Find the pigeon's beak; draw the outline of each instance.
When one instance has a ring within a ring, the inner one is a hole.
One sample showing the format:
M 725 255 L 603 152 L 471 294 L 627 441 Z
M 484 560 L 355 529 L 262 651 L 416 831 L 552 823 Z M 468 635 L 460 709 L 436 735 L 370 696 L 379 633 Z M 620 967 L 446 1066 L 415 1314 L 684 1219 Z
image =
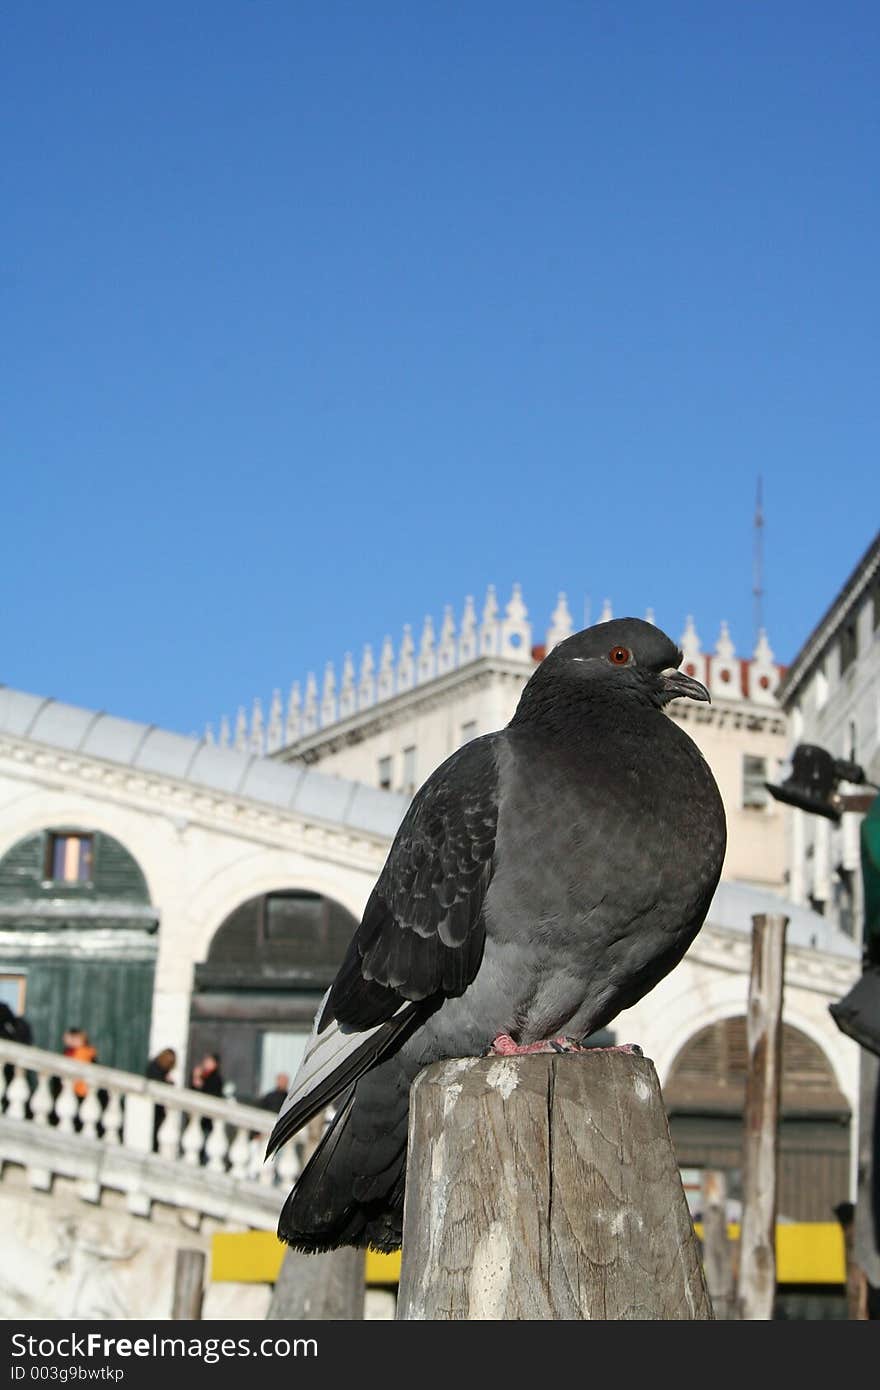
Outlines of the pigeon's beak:
M 688 698 L 711 703 L 709 692 L 703 684 L 675 668 L 670 668 L 662 673 L 662 680 L 665 693 L 668 699 L 681 698 Z

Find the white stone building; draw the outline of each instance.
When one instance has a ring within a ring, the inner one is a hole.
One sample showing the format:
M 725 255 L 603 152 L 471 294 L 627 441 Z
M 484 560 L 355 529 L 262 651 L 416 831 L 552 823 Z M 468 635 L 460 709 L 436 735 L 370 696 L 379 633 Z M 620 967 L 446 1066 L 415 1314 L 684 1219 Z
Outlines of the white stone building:
M 790 745 L 809 744 L 824 748 L 836 758 L 858 763 L 872 783 L 880 785 L 880 536 L 879 532 L 786 671 L 779 694 L 789 721 Z M 847 936 L 856 937 L 862 909 L 859 846 L 859 813 L 846 812 L 839 823 L 792 808 L 787 813 L 789 828 L 790 898 L 830 918 Z M 858 786 L 843 784 L 841 792 L 858 793 Z
M 543 644 L 535 644 L 522 599 L 517 591 L 501 617 L 491 596 L 479 623 L 468 604 L 458 632 L 448 611 L 436 640 L 427 624 L 417 651 L 406 639 L 395 661 L 388 643 L 375 669 L 366 659 L 355 682 L 352 662 L 318 694 L 313 680 L 283 719 L 280 698 L 273 699 L 267 723 L 239 719 L 236 739 L 194 739 L 0 687 L 0 988 L 42 1028 L 36 1045 L 57 1053 L 66 1000 L 93 1013 L 101 1063 L 114 1067 L 114 1031 L 126 1014 L 128 968 L 153 972 L 145 1003 L 143 1059 L 170 1045 L 178 1053 L 178 1083 L 204 1047 L 219 1039 L 226 1074 L 244 1103 L 295 1063 L 318 999 L 365 904 L 413 790 L 436 764 L 468 738 L 505 724 L 535 663 L 572 625 L 561 599 Z M 731 851 L 709 917 L 685 961 L 642 1002 L 613 1023 L 619 1040 L 638 1041 L 656 1064 L 684 1167 L 738 1166 L 751 916 L 786 909 L 781 899 L 784 812 L 761 794 L 785 750 L 785 720 L 774 699 L 780 673 L 764 640 L 749 660 L 737 659 L 725 629 L 712 652 L 704 653 L 690 623 L 682 641 L 685 666 L 712 690 L 713 704 L 671 709 L 701 745 L 721 785 L 730 822 Z M 857 1105 L 857 1049 L 831 1022 L 827 1005 L 846 993 L 859 972 L 857 943 L 804 904 L 791 909 L 785 1000 L 787 1078 L 783 1096 L 784 1214 L 815 1221 L 850 1191 L 850 1119 Z M 75 1158 L 79 1135 L 52 1149 L 47 1133 L 30 1155 L 19 1134 L 6 1143 L 0 1120 L 1 1187 L 16 1212 L 30 1189 L 46 1223 L 52 1163 L 68 1183 L 64 1203 L 101 1200 L 103 1158 Z M 101 889 L 100 860 L 136 865 L 139 897 L 133 904 Z M 119 1000 L 89 988 L 69 993 L 97 960 L 118 967 Z M 119 1190 L 150 1167 L 137 1162 L 119 1167 Z M 15 1238 L 26 1245 L 37 1218 L 22 1211 Z M 184 1140 L 173 1133 L 166 1143 L 169 1162 Z M 190 1181 L 179 1184 L 182 1204 L 195 1201 Z M 235 1198 L 239 1211 L 257 1209 L 247 1193 Z M 113 1083 L 131 1097 L 142 1080 Z M 244 1106 L 234 1123 L 256 1125 Z M 219 1169 L 243 1159 L 216 1154 Z

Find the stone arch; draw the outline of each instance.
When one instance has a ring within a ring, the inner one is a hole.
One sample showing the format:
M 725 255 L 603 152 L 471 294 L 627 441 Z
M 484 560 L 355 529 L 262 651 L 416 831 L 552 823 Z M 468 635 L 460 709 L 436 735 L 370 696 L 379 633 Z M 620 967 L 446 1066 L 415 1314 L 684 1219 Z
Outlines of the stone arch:
M 0 928 L 0 958 L 8 983 L 16 992 L 37 1046 L 60 1051 L 69 1028 L 84 1028 L 100 1062 L 124 1070 L 143 1071 L 147 1058 L 157 950 L 158 912 L 152 901 L 149 882 L 124 816 L 111 816 L 82 798 L 34 794 L 20 798 L 0 819 L 0 896 L 5 910 Z
M 276 1077 L 283 1072 L 290 1078 L 301 1056 L 320 1000 L 336 973 L 360 919 L 332 894 L 320 890 L 326 886 L 316 874 L 305 887 L 302 875 L 289 873 L 280 879 L 275 870 L 260 882 L 261 891 L 251 892 L 235 903 L 203 941 L 202 957 L 195 962 L 189 1012 L 187 1074 L 205 1052 L 219 1052 L 224 1081 L 232 1083 L 238 1097 L 252 1102 L 274 1089 Z
M 157 903 L 156 882 L 160 875 L 158 868 L 154 863 L 157 848 L 154 834 L 143 817 L 124 808 L 104 806 L 100 801 L 63 792 L 55 793 L 39 789 L 31 792 L 11 803 L 0 812 L 0 860 L 22 839 L 51 827 L 67 826 L 93 830 L 117 841 L 133 858 L 145 880 L 147 897 L 150 903 Z
M 823 1044 L 786 1019 L 783 1023 L 783 1069 L 778 1136 L 779 1158 L 778 1210 L 783 1219 L 806 1221 L 831 1221 L 834 1206 L 848 1196 L 850 1184 L 850 1136 L 852 1112 Z M 683 1169 L 719 1168 L 726 1172 L 732 1199 L 741 1199 L 743 1151 L 743 1117 L 748 1066 L 747 1023 L 743 1008 L 696 1029 L 674 1058 L 663 1087 L 673 1143 Z

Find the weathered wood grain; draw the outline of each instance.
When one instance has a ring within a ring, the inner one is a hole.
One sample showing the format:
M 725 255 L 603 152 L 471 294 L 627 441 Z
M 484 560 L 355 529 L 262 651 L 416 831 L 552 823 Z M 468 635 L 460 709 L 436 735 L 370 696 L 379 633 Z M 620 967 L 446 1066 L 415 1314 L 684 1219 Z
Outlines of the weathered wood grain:
M 174 1281 L 172 1296 L 172 1320 L 201 1320 L 202 1312 L 206 1257 L 204 1251 L 193 1248 L 180 1248 L 176 1251 Z
M 597 1050 L 581 1054 L 455 1060 L 430 1067 L 417 1078 L 412 1090 L 403 1261 L 397 1317 L 408 1319 L 710 1319 L 712 1315 L 695 1236 L 672 1147 L 656 1073 L 646 1058 Z
M 787 916 L 779 914 L 758 914 L 753 917 L 752 951 L 747 1018 L 748 1064 L 744 1118 L 743 1203 L 737 1294 L 739 1314 L 744 1320 L 772 1319 L 776 1286 L 775 1232 L 777 1191 L 778 1129 L 782 1058 L 782 1010 Z

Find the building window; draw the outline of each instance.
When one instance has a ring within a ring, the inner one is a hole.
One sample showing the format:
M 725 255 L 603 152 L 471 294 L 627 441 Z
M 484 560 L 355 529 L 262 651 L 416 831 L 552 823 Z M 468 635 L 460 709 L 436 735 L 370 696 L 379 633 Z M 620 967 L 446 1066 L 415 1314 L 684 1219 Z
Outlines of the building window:
M 746 754 L 743 758 L 743 808 L 763 809 L 769 804 L 769 794 L 765 785 L 768 775 L 766 758 Z
M 477 736 L 477 731 L 478 725 L 476 720 L 471 720 L 461 725 L 461 743 L 464 744 L 470 741 Z
M 390 790 L 392 785 L 393 764 L 391 756 L 383 757 L 378 760 L 378 779 L 380 788 Z
M 46 878 L 55 882 L 71 884 L 92 882 L 94 840 L 92 835 L 60 833 L 49 835 L 48 840 Z
M 416 746 L 411 746 L 403 749 L 403 791 L 410 795 L 415 791 L 416 781 Z
M 858 649 L 856 621 L 854 617 L 842 630 L 840 641 L 840 670 L 842 674 L 852 665 L 856 658 Z
M 26 976 L 22 974 L 0 974 L 0 1002 L 7 1005 L 13 1013 L 19 1016 L 25 1012 Z
M 817 668 L 815 679 L 815 706 L 817 710 L 823 708 L 826 703 L 828 696 L 828 682 L 824 662 Z

